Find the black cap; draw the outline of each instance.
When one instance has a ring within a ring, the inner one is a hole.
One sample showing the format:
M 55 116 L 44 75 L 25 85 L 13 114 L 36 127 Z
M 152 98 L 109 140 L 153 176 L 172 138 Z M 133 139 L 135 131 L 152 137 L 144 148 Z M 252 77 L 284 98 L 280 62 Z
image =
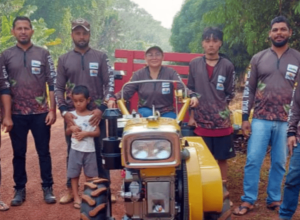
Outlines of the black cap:
M 147 54 L 150 50 L 155 49 L 162 53 L 163 55 L 163 50 L 158 46 L 152 46 L 150 47 L 146 50 L 145 54 Z

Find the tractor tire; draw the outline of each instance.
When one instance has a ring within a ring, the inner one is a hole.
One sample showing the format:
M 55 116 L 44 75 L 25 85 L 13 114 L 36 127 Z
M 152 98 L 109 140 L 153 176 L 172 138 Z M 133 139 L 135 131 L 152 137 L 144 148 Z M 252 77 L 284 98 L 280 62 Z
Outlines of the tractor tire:
M 206 213 L 204 213 L 204 219 L 207 220 L 231 220 L 231 215 L 232 213 L 230 204 L 229 193 L 226 187 L 226 186 L 223 185 L 223 207 L 221 213 L 212 212 Z
M 108 189 L 107 187 L 109 183 L 108 179 L 94 178 L 92 180 L 85 183 L 84 184 L 84 191 L 82 196 L 82 200 L 80 213 L 80 219 L 83 220 L 102 220 L 106 219 L 106 217 L 107 211 L 106 213 L 108 198 Z

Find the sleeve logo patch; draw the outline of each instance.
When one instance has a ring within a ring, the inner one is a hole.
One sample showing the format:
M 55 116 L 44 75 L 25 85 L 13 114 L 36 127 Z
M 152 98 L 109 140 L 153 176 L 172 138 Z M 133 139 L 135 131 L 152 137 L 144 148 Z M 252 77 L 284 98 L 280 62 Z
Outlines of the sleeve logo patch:
M 41 66 L 41 62 L 36 60 L 32 60 L 31 62 L 31 66 L 34 67 L 40 67 Z
M 96 62 L 90 62 L 89 65 L 90 70 L 91 69 L 98 70 L 99 66 L 100 65 Z
M 296 73 L 290 72 L 286 72 L 285 78 L 289 80 L 294 80 L 296 75 Z
M 288 64 L 287 70 L 288 72 L 297 73 L 298 69 L 298 66 L 290 64 Z
M 226 79 L 227 78 L 221 75 L 218 75 L 218 83 L 224 83 Z
M 224 85 L 221 83 L 217 83 L 216 89 L 219 90 L 224 91 Z

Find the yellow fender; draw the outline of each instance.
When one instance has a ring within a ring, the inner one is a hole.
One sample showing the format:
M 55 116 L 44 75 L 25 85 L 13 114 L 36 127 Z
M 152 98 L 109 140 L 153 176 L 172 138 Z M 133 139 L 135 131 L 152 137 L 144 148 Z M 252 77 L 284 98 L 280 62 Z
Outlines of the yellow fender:
M 188 180 L 189 194 L 190 216 L 190 220 L 198 219 L 202 219 L 203 212 L 221 212 L 223 205 L 223 188 L 221 174 L 219 167 L 216 161 L 208 148 L 201 137 L 184 137 L 183 139 L 187 140 L 189 145 L 186 149 L 190 152 L 190 158 L 186 161 Z

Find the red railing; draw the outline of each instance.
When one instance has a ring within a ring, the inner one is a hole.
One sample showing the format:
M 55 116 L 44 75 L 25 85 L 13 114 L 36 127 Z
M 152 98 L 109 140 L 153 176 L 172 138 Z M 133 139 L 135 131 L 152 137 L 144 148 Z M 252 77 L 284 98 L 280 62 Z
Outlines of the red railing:
M 123 63 L 124 62 L 116 62 L 114 65 L 115 70 L 121 70 L 125 72 L 125 74 L 121 80 L 115 80 L 115 91 L 118 92 L 120 91 L 124 83 L 128 82 L 134 72 L 144 67 L 145 67 L 145 63 L 138 63 L 134 61 L 139 60 L 144 60 L 144 51 L 122 50 L 115 50 L 115 57 L 118 58 L 127 59 L 127 62 Z M 173 53 L 167 52 L 164 55 L 164 61 L 174 62 L 179 63 L 185 63 L 182 65 L 165 65 L 172 68 L 176 70 L 182 77 L 183 82 L 187 84 L 187 76 L 189 72 L 189 68 L 188 63 L 193 59 L 200 56 L 203 56 L 203 54 L 178 53 Z M 137 94 L 131 99 L 131 109 L 137 110 Z

